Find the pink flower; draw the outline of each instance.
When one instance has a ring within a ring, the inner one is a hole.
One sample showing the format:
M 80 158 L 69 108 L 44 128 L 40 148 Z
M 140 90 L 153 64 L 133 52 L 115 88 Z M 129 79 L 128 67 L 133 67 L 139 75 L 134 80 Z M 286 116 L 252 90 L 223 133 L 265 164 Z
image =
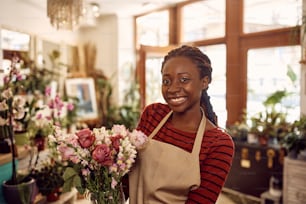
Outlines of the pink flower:
M 87 176 L 91 173 L 90 172 L 89 169 L 83 169 L 81 170 L 82 174 L 82 175 Z
M 4 84 L 7 84 L 10 80 L 9 76 L 4 76 L 3 79 Z
M 117 187 L 118 182 L 112 177 L 111 188 L 114 189 L 115 189 L 116 185 Z
M 45 94 L 46 96 L 50 96 L 51 94 L 51 87 L 46 87 L 45 90 Z
M 40 112 L 38 115 L 37 113 L 36 119 L 38 120 L 42 119 L 42 114 Z
M 141 149 L 145 147 L 148 141 L 148 139 L 147 135 L 146 135 L 142 132 L 137 130 L 133 130 L 130 135 L 130 139 L 132 144 L 138 149 Z
M 78 138 L 79 144 L 80 142 L 81 147 L 86 148 L 90 147 L 94 142 L 96 138 L 95 137 L 93 133 L 89 128 L 84 128 L 86 129 L 83 129 L 77 132 L 76 134 Z
M 60 145 L 58 148 L 59 152 L 60 152 L 63 159 L 63 160 L 67 160 L 71 159 L 74 155 L 75 152 L 74 149 L 71 148 L 65 145 Z
M 51 109 L 54 109 L 55 107 L 55 102 L 52 100 L 51 99 L 48 103 L 48 107 Z
M 68 103 L 67 105 L 67 109 L 70 111 L 72 111 L 74 109 L 74 105 L 72 103 Z
M 117 135 L 110 138 L 110 139 L 112 143 L 113 148 L 117 151 L 119 150 L 120 144 L 120 139 L 123 137 L 121 135 Z
M 111 166 L 113 164 L 111 152 L 110 148 L 105 144 L 99 144 L 101 145 L 97 145 L 92 153 L 92 155 L 93 159 L 97 161 L 99 164 L 107 166 Z
M 16 76 L 16 80 L 19 81 L 23 80 L 23 76 L 19 73 L 17 73 Z

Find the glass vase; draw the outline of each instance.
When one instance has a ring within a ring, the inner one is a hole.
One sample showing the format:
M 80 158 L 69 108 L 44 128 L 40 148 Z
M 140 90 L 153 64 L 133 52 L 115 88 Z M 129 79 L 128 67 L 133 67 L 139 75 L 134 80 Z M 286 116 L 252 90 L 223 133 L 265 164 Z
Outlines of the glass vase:
M 125 204 L 125 198 L 123 189 L 121 184 L 114 189 L 113 189 L 106 191 L 101 190 L 96 192 L 90 192 L 90 199 L 92 204 Z

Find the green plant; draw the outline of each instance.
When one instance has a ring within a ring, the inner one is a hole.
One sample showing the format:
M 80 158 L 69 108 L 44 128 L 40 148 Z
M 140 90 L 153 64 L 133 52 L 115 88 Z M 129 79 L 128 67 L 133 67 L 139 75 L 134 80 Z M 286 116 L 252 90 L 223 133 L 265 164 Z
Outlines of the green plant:
M 294 121 L 291 125 L 291 127 L 289 133 L 285 136 L 281 142 L 283 148 L 284 147 L 286 149 L 290 157 L 295 158 L 301 151 L 306 149 L 306 116 L 301 116 L 299 120 Z
M 64 183 L 63 175 L 65 168 L 61 163 L 56 162 L 50 163 L 52 162 L 49 162 L 44 164 L 39 168 L 35 169 L 31 171 L 30 176 L 34 178 L 36 181 L 36 183 L 40 193 L 43 195 L 48 195 L 54 191 L 54 190 L 62 187 Z
M 284 91 L 277 91 L 268 96 L 266 100 L 262 103 L 265 107 L 265 111 L 257 113 L 256 115 L 250 118 L 251 122 L 250 131 L 251 132 L 257 135 L 266 139 L 268 139 L 272 137 L 275 138 L 279 139 L 283 137 L 287 134 L 289 124 L 286 117 L 287 116 L 286 112 L 281 112 L 276 110 L 276 105 L 280 103 L 282 99 L 289 95 L 288 91 L 282 90 Z
M 1 93 L 0 98 L 0 127 L 6 130 L 7 135 L 6 136 L 9 140 L 11 145 L 12 161 L 12 175 L 11 179 L 6 184 L 12 185 L 16 185 L 22 182 L 22 181 L 17 180 L 17 173 L 16 164 L 17 152 L 15 151 L 15 147 L 14 143 L 15 141 L 14 136 L 14 132 L 18 127 L 15 125 L 19 123 L 17 121 L 24 117 L 25 113 L 25 100 L 21 97 L 16 96 L 22 91 L 22 85 L 23 77 L 20 73 L 20 70 L 17 69 L 16 65 L 18 62 L 18 58 L 14 57 L 12 60 L 12 64 L 10 68 L 9 74 L 4 76 L 4 85 L 0 89 Z

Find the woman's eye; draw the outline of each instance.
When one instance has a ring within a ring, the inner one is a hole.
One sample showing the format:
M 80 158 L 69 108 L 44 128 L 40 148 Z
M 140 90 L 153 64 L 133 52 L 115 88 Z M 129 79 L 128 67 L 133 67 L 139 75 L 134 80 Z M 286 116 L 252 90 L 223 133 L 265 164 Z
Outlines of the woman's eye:
M 169 85 L 171 83 L 169 79 L 163 79 L 162 82 L 163 85 Z
M 180 77 L 180 82 L 183 83 L 185 83 L 189 81 L 190 79 L 186 77 L 182 77 L 181 79 Z

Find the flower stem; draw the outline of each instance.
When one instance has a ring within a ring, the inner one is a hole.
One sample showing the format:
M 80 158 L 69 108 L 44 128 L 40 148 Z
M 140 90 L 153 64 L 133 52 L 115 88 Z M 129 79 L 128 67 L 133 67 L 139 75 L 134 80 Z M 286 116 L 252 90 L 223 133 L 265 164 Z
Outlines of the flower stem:
M 14 137 L 13 124 L 13 120 L 12 116 L 13 110 L 12 112 L 12 107 L 10 107 L 10 114 L 9 121 L 10 125 L 9 132 L 9 137 L 11 144 L 12 160 L 12 176 L 11 180 L 12 184 L 16 185 L 17 183 L 17 178 L 16 163 L 15 159 L 17 158 L 17 154 L 16 154 L 17 149 L 15 143 Z

